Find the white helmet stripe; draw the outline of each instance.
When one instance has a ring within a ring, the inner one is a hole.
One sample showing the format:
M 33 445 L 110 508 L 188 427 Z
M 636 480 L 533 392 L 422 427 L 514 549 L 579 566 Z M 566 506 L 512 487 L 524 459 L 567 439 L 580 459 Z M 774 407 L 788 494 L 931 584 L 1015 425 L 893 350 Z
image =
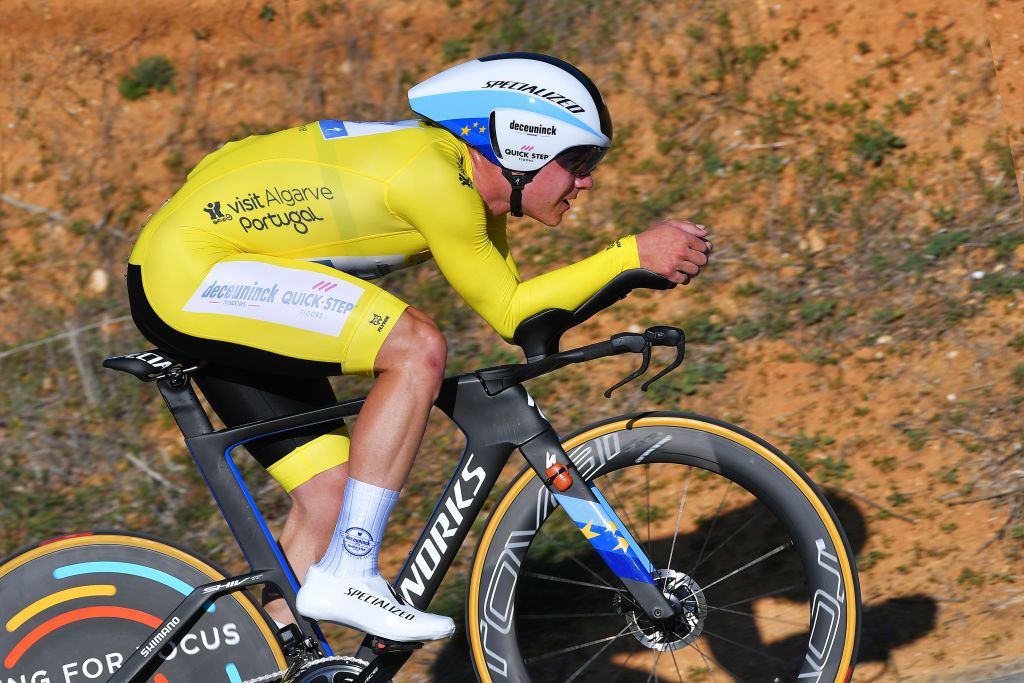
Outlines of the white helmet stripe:
M 524 93 L 510 92 L 488 92 L 487 102 L 490 109 L 515 109 L 531 111 L 564 121 L 571 125 L 584 130 L 595 136 L 596 140 L 589 144 L 606 145 L 610 142 L 607 137 L 564 109 L 544 100 Z M 414 111 L 421 110 L 431 112 L 433 120 L 440 121 L 467 118 L 466 112 L 480 106 L 480 95 L 479 91 L 430 95 L 417 97 L 410 91 L 409 100 Z

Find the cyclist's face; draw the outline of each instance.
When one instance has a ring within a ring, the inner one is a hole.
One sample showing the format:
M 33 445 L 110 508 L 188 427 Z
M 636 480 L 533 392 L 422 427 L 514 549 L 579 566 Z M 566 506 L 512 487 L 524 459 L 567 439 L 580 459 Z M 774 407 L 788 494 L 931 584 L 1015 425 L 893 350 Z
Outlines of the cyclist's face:
M 571 201 L 575 199 L 580 192 L 591 188 L 595 185 L 591 175 L 579 176 L 557 163 L 547 163 L 523 190 L 523 210 L 525 214 L 549 226 L 555 226 L 560 223 L 565 212 L 569 210 Z

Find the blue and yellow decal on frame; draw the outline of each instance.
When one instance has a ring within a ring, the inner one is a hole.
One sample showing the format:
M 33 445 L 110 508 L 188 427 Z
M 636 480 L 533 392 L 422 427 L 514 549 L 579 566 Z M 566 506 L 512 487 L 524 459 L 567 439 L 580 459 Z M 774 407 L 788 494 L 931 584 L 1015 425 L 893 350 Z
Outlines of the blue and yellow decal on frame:
M 597 502 L 556 494 L 555 498 L 564 509 L 582 533 L 618 577 L 652 584 L 653 565 L 614 512 L 596 486 L 590 483 L 589 487 Z

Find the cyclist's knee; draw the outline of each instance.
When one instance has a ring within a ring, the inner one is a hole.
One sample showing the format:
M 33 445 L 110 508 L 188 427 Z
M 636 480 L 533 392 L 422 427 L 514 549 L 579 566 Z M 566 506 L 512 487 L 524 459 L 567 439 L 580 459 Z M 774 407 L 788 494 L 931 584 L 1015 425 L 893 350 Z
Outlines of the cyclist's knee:
M 443 334 L 430 317 L 417 309 L 410 307 L 405 311 L 379 353 L 376 365 L 379 373 L 399 368 L 414 375 L 421 381 L 434 383 L 439 387 L 446 363 L 447 345 Z

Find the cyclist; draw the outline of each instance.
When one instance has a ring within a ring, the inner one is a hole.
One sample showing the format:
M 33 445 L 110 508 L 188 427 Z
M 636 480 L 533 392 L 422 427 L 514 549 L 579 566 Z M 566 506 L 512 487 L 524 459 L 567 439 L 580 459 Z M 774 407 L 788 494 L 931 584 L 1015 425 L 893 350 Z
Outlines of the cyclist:
M 704 226 L 669 219 L 617 241 L 587 259 L 523 282 L 506 241 L 506 214 L 529 217 L 556 227 L 580 192 L 593 188 L 592 171 L 612 143 L 612 124 L 604 101 L 594 82 L 570 64 L 542 54 L 509 53 L 472 60 L 431 77 L 408 92 L 419 121 L 368 123 L 328 120 L 227 144 L 198 163 L 181 189 L 147 222 L 129 259 L 127 281 L 132 314 L 143 335 L 170 354 L 209 361 L 194 378 L 218 416 L 230 426 L 335 402 L 328 375 L 364 374 L 376 377 L 350 439 L 346 429 L 265 439 L 249 445 L 250 452 L 289 493 L 293 502 L 279 541 L 301 584 L 299 612 L 402 642 L 451 636 L 454 621 L 404 605 L 379 572 L 378 555 L 385 524 L 411 467 L 445 369 L 446 341 L 433 321 L 368 280 L 433 257 L 451 286 L 507 341 L 522 320 L 546 308 L 574 309 L 613 277 L 626 269 L 646 268 L 684 285 L 699 273 L 712 251 Z M 269 612 L 282 622 L 292 619 L 283 603 L 266 597 Z

